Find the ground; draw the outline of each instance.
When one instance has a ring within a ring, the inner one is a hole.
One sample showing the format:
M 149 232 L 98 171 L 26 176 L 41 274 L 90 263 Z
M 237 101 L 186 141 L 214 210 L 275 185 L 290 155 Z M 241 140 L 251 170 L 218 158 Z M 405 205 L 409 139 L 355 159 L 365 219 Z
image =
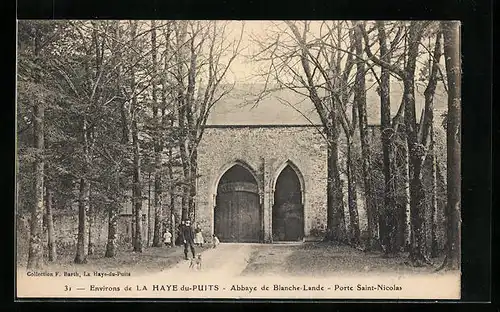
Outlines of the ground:
M 325 276 L 352 272 L 361 273 L 365 272 L 382 273 L 388 272 L 406 274 L 406 273 L 431 272 L 441 264 L 442 258 L 434 259 L 436 265 L 429 267 L 415 268 L 408 265 L 404 254 L 397 257 L 387 258 L 380 253 L 364 252 L 348 246 L 342 246 L 320 242 L 310 242 L 308 243 L 273 244 L 220 244 L 215 250 L 206 245 L 202 248 L 198 247 L 196 252 L 202 253 L 202 271 L 214 273 L 220 271 L 234 276 L 241 275 L 245 276 L 275 274 L 282 276 Z M 84 270 L 88 271 L 97 270 L 101 271 L 116 270 L 134 272 L 135 275 L 173 271 L 180 273 L 188 270 L 189 262 L 184 260 L 183 247 L 175 247 L 171 248 L 163 247 L 155 248 L 144 248 L 144 253 L 135 253 L 130 250 L 119 251 L 115 258 L 103 258 L 104 250 L 97 250 L 95 254 L 89 256 L 86 264 L 78 265 L 73 263 L 74 252 L 70 249 L 63 252 L 55 263 L 49 264 L 47 269 L 56 270 Z
M 208 246 L 196 249 L 202 260 L 201 268 L 190 267 L 191 260 L 184 260 L 183 247 L 165 248 L 146 248 L 143 253 L 135 253 L 130 250 L 118 253 L 116 258 L 103 258 L 103 249 L 94 255 L 89 256 L 87 264 L 77 265 L 73 263 L 74 250 L 67 250 L 67 255 L 61 256 L 57 262 L 49 265 L 42 270 L 26 272 L 25 263 L 19 263 L 17 281 L 18 296 L 25 297 L 57 297 L 78 298 L 82 296 L 124 298 L 136 297 L 147 298 L 272 298 L 369 298 L 388 299 L 392 298 L 419 299 L 460 299 L 460 272 L 434 272 L 443 259 L 435 259 L 435 265 L 423 268 L 415 268 L 406 264 L 407 255 L 386 258 L 380 253 L 367 253 L 352 247 L 316 242 L 282 244 L 252 244 L 224 243 L 215 248 Z
M 407 255 L 403 254 L 399 256 L 388 258 L 379 252 L 374 253 L 366 252 L 347 246 L 320 242 L 322 243 L 289 244 L 267 245 L 255 245 L 249 258 L 248 264 L 241 275 L 263 275 L 272 272 L 279 275 L 308 276 L 319 276 L 324 277 L 330 275 L 335 275 L 341 273 L 359 273 L 363 272 L 386 273 L 400 273 L 402 274 L 424 272 L 432 272 L 442 261 L 442 259 L 435 259 L 436 265 L 430 267 L 418 268 L 409 266 L 406 262 Z
M 131 249 L 119 250 L 114 258 L 104 258 L 105 251 L 104 248 L 98 248 L 93 255 L 88 255 L 86 264 L 76 264 L 73 262 L 75 255 L 75 250 L 69 249 L 58 251 L 58 258 L 56 262 L 47 264 L 46 270 L 59 271 L 94 271 L 119 270 L 125 272 L 133 272 L 137 275 L 147 273 L 157 272 L 173 266 L 180 262 L 184 258 L 183 247 L 176 247 L 170 248 L 163 246 L 161 247 L 154 247 L 144 248 L 142 253 L 133 252 Z M 196 252 L 202 252 L 208 248 L 206 245 L 202 248 L 198 247 Z M 18 262 L 22 265 L 26 265 L 26 260 L 23 259 Z

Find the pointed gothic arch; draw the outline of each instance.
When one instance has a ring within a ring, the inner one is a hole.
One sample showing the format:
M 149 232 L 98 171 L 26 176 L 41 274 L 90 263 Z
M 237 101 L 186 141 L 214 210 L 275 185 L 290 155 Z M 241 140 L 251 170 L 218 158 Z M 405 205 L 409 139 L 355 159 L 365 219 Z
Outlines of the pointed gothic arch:
M 251 166 L 239 159 L 224 166 L 215 180 L 214 191 L 214 197 L 213 224 L 214 232 L 222 242 L 257 242 L 261 241 L 262 235 L 262 213 L 261 184 L 256 173 Z
M 273 180 L 273 194 L 272 217 L 271 224 L 273 241 L 296 241 L 300 240 L 304 237 L 305 227 L 305 214 L 304 210 L 305 188 L 304 178 L 299 169 L 291 160 L 287 160 L 277 170 Z

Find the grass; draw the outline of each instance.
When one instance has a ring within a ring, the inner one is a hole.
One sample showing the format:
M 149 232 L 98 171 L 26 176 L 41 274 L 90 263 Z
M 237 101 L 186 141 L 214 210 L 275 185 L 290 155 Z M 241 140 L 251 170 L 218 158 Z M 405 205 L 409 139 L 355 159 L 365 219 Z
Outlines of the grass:
M 248 260 L 248 265 L 242 273 L 244 275 L 261 275 L 269 273 L 283 275 L 304 276 L 320 276 L 331 275 L 340 273 L 390 273 L 407 274 L 416 273 L 433 272 L 438 266 L 442 262 L 442 258 L 435 258 L 435 266 L 417 268 L 407 265 L 407 254 L 401 254 L 394 257 L 388 258 L 379 252 L 364 252 L 348 246 L 336 245 L 324 242 L 315 242 L 291 246 L 283 245 L 270 245 L 255 246 Z
M 174 266 L 184 259 L 183 246 L 178 246 L 170 248 L 163 246 L 161 247 L 152 247 L 144 248 L 143 253 L 136 253 L 130 248 L 122 248 L 117 251 L 114 258 L 104 258 L 105 248 L 101 247 L 96 248 L 94 255 L 87 255 L 87 263 L 83 264 L 76 264 L 73 262 L 76 250 L 75 248 L 70 249 L 58 250 L 57 261 L 49 263 L 45 261 L 45 270 L 62 271 L 110 271 L 133 272 L 136 274 L 159 272 Z M 19 267 L 26 267 L 26 260 L 20 258 L 18 262 Z M 207 245 L 203 247 L 196 247 L 197 253 L 207 249 Z

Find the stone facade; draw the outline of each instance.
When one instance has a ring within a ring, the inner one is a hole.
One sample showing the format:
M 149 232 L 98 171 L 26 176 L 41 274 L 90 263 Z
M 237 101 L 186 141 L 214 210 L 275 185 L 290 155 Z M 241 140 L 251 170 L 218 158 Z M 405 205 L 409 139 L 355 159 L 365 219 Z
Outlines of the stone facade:
M 243 166 L 253 174 L 257 182 L 262 213 L 263 242 L 272 241 L 272 209 L 274 198 L 274 188 L 276 180 L 283 169 L 289 164 L 294 170 L 301 181 L 302 199 L 304 210 L 304 233 L 306 238 L 326 228 L 327 204 L 327 148 L 326 143 L 320 132 L 321 128 L 316 126 L 298 125 L 279 125 L 261 126 L 207 126 L 198 150 L 198 171 L 196 209 L 195 214 L 196 222 L 200 224 L 206 235 L 211 236 L 214 230 L 214 212 L 218 183 L 224 173 L 236 164 Z

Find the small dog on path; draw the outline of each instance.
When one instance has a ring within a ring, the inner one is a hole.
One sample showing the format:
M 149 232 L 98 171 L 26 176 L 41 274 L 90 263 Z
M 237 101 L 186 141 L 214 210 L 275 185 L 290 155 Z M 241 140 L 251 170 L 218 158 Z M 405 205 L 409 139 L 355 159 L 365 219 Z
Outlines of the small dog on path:
M 189 268 L 191 269 L 195 269 L 196 268 L 197 270 L 201 270 L 202 266 L 202 259 L 201 254 L 199 254 L 194 258 L 192 258 L 190 264 Z
M 212 244 L 213 243 L 212 247 L 215 248 L 220 244 L 220 242 L 216 235 L 214 233 L 213 238 Z

